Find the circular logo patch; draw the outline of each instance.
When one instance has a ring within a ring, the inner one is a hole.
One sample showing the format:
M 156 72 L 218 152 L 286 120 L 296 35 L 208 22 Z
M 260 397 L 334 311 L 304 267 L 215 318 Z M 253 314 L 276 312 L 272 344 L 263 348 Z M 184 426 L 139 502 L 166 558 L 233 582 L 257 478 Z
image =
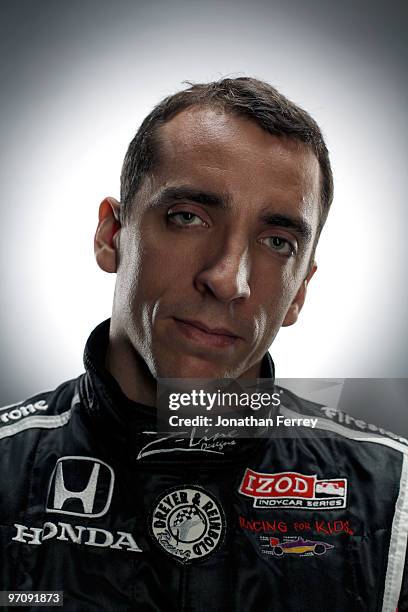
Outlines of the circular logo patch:
M 225 529 L 224 513 L 220 505 L 212 495 L 198 487 L 184 486 L 168 490 L 157 499 L 152 513 L 151 524 L 152 533 L 156 540 L 167 553 L 185 563 L 193 560 L 205 558 L 213 552 L 221 542 Z

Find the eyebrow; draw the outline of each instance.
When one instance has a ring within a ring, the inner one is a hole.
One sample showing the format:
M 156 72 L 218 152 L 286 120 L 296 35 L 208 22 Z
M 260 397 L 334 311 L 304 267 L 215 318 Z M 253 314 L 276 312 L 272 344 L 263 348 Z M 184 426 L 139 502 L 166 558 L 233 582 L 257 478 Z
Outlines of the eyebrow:
M 294 230 L 297 234 L 307 242 L 311 240 L 313 232 L 309 223 L 302 219 L 293 217 L 294 216 L 278 213 L 262 214 L 261 219 L 263 223 L 269 226 L 280 227 Z
M 155 208 L 163 206 L 178 200 L 186 200 L 208 206 L 223 209 L 227 209 L 231 208 L 231 204 L 229 196 L 225 194 L 221 195 L 214 192 L 198 190 L 190 187 L 179 186 L 175 187 L 167 187 L 149 201 L 148 208 Z
M 148 204 L 149 209 L 162 207 L 171 204 L 178 200 L 185 200 L 215 208 L 226 210 L 232 210 L 230 195 L 226 194 L 221 194 L 209 191 L 205 191 L 187 186 L 174 186 L 165 188 L 153 197 Z M 287 214 L 279 213 L 265 213 L 261 215 L 260 219 L 263 224 L 269 226 L 291 229 L 307 242 L 311 240 L 313 232 L 310 224 L 301 218 L 297 218 Z

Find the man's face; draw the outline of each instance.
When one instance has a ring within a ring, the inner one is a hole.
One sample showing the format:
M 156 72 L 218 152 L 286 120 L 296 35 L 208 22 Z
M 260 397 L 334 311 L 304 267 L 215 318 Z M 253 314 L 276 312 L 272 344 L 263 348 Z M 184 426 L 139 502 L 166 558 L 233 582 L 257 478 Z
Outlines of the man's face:
M 259 363 L 281 326 L 293 324 L 303 303 L 311 255 L 319 218 L 319 167 L 317 159 L 309 149 L 294 140 L 272 136 L 251 120 L 208 108 L 194 107 L 180 113 L 159 129 L 160 159 L 151 176 L 146 178 L 135 199 L 129 220 L 119 233 L 119 251 L 113 317 L 120 334 L 142 357 L 154 377 L 206 378 L 259 376 Z

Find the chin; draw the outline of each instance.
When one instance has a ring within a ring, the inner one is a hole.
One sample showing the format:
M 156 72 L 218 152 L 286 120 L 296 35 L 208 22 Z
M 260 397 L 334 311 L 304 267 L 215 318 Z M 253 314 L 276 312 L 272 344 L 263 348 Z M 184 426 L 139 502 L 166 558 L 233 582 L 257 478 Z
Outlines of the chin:
M 203 379 L 211 379 L 230 378 L 231 367 L 224 364 L 216 363 L 207 360 L 187 357 L 179 359 L 174 355 L 172 362 L 164 364 L 163 367 L 158 366 L 158 378 Z

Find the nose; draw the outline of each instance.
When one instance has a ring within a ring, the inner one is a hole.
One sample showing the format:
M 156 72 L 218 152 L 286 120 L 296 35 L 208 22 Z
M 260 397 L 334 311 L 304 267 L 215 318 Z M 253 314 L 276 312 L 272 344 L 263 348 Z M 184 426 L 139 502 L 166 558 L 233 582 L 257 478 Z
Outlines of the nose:
M 231 242 L 229 246 L 224 244 L 220 254 L 211 254 L 211 246 L 209 249 L 209 254 L 205 265 L 196 276 L 195 281 L 196 288 L 202 293 L 211 293 L 220 301 L 227 303 L 239 299 L 247 299 L 250 295 L 249 279 L 250 269 L 250 261 L 248 247 L 240 247 L 238 243 Z

